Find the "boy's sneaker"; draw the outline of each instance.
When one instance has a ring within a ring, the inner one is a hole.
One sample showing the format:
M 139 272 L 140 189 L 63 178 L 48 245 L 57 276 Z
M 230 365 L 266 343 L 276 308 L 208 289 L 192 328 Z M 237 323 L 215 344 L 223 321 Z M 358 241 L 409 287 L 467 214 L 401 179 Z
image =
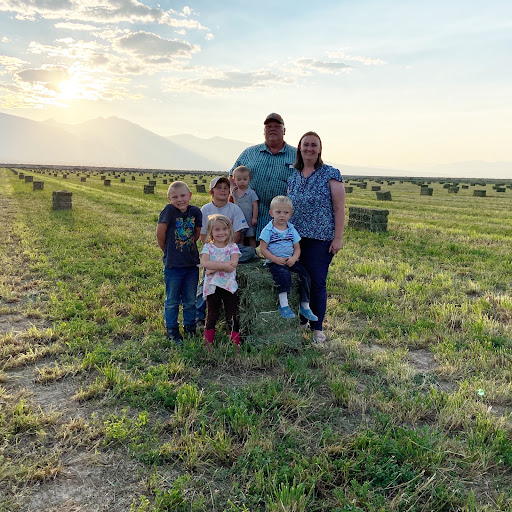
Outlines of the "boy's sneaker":
M 190 337 L 196 337 L 197 335 L 197 331 L 195 325 L 194 327 L 184 326 L 184 335 Z
M 285 307 L 278 306 L 278 310 L 282 317 L 286 319 L 290 319 L 295 317 L 295 315 L 289 306 L 285 306 Z
M 317 321 L 318 319 L 318 317 L 312 313 L 311 309 L 306 309 L 302 307 L 302 305 L 301 304 L 299 311 L 300 315 L 301 315 L 305 318 L 310 321 Z
M 179 346 L 183 345 L 183 341 L 180 333 L 179 328 L 173 328 L 167 331 L 167 339 L 173 341 L 178 346 Z

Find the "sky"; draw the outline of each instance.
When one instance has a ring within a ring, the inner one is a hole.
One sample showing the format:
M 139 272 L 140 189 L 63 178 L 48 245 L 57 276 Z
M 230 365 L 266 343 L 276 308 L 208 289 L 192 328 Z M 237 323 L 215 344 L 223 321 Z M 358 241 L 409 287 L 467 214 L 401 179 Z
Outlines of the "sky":
M 263 122 L 267 114 L 277 111 L 286 120 L 286 140 L 295 146 L 303 133 L 312 129 L 322 136 L 324 159 L 352 165 L 413 169 L 434 164 L 478 160 L 493 162 L 512 161 L 512 2 L 508 0 L 431 0 L 427 2 L 408 0 L 242 1 L 238 0 L 178 2 L 139 0 L 0 0 L 0 112 L 40 121 L 48 119 L 74 124 L 98 117 L 119 116 L 163 136 L 185 133 L 205 138 L 217 136 L 257 143 L 263 142 Z

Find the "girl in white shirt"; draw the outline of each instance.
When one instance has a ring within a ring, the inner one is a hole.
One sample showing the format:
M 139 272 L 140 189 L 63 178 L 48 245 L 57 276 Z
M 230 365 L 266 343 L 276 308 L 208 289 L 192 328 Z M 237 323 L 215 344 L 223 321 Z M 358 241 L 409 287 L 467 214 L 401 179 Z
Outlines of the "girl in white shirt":
M 214 341 L 215 329 L 221 306 L 223 304 L 227 323 L 229 327 L 231 341 L 238 347 L 240 343 L 238 312 L 238 298 L 236 293 L 238 286 L 236 279 L 236 269 L 241 252 L 234 240 L 234 232 L 230 219 L 220 214 L 215 214 L 208 217 L 206 238 L 204 247 L 201 252 L 201 266 L 206 269 L 203 292 L 203 296 L 207 303 L 207 316 L 204 334 L 205 344 L 210 351 Z

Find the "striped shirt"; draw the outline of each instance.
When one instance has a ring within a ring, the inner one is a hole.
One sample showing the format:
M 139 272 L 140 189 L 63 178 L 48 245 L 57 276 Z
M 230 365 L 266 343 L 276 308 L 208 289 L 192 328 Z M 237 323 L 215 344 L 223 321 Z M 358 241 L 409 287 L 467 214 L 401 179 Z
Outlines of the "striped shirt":
M 235 168 L 241 165 L 248 167 L 251 171 L 251 176 L 250 187 L 255 190 L 259 198 L 258 224 L 256 230 L 256 238 L 258 241 L 262 229 L 272 220 L 269 214 L 270 203 L 273 198 L 278 195 L 286 195 L 288 186 L 287 181 L 294 171 L 293 165 L 296 157 L 296 148 L 285 143 L 284 147 L 277 154 L 272 154 L 265 143 L 252 146 L 243 151 L 238 158 L 230 172 L 231 176 Z

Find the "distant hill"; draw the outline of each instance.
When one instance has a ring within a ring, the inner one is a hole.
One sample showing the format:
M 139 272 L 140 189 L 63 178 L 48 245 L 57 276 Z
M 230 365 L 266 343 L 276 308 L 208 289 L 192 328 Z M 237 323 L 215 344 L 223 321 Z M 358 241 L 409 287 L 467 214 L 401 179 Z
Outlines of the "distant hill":
M 115 117 L 94 119 L 80 124 L 70 125 L 57 122 L 51 119 L 44 122 L 37 122 L 21 117 L 0 113 L 0 162 L 7 164 L 71 165 L 84 166 L 195 170 L 222 172 L 230 170 L 238 155 L 249 146 L 263 141 L 247 142 L 217 137 L 205 139 L 185 134 L 163 137 L 127 120 Z M 340 169 L 343 175 L 362 176 L 419 176 L 512 179 L 512 162 L 486 162 L 460 162 L 419 167 L 412 170 L 373 167 L 349 166 L 338 162 L 332 164 Z
M 15 116 L 0 113 L 0 162 L 16 164 L 36 164 L 79 165 L 148 168 L 175 169 L 220 170 L 220 166 L 215 161 L 187 149 L 167 139 L 126 120 L 114 117 L 96 119 L 75 125 L 65 125 L 51 120 L 47 122 L 38 122 Z
M 182 134 L 167 137 L 167 139 L 183 147 L 215 162 L 217 166 L 217 170 L 229 171 L 232 167 L 237 158 L 242 151 L 255 143 L 245 142 L 223 138 L 218 136 L 207 139 L 200 138 L 190 135 Z

